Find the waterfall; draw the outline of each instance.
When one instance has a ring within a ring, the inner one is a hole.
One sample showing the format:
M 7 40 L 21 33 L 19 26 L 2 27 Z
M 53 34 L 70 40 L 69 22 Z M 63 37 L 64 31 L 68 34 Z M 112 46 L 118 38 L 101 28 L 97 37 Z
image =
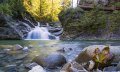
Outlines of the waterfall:
M 40 24 L 39 21 L 37 27 L 36 25 L 34 29 L 29 32 L 27 37 L 26 40 L 47 40 L 56 39 L 54 40 L 58 39 L 59 39 L 59 38 L 53 35 L 48 31 L 47 27 L 40 27 Z
M 71 0 L 71 6 L 72 8 L 76 8 L 78 4 L 78 2 L 81 0 Z

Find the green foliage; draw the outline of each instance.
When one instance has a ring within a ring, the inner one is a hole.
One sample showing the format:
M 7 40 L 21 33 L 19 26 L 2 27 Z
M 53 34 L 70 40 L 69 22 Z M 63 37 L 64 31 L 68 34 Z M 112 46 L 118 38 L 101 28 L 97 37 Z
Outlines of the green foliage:
M 79 8 L 71 9 L 70 7 L 70 9 L 63 11 L 59 14 L 59 18 L 62 23 L 62 24 L 64 28 L 67 32 L 70 31 L 70 33 L 73 29 L 77 31 L 78 32 L 87 32 L 91 34 L 95 34 L 98 33 L 99 29 L 104 29 L 106 24 L 106 13 L 103 11 L 98 10 L 100 9 L 94 9 L 90 11 L 83 11 L 83 10 Z
M 25 10 L 23 6 L 22 0 L 5 0 L 4 2 L 0 4 L 0 12 L 4 14 L 11 15 L 16 17 L 22 14 Z
M 115 6 L 116 7 L 120 7 L 120 2 L 112 2 L 111 4 Z
M 69 34 L 74 31 L 75 32 L 78 34 L 81 33 L 86 33 L 84 34 L 99 36 L 103 34 L 108 34 L 108 32 L 112 34 L 118 34 L 118 33 L 120 30 L 120 11 L 114 11 L 110 13 L 110 12 L 103 11 L 96 7 L 96 8 L 93 9 L 89 11 L 83 11 L 82 9 L 78 8 L 72 9 L 72 8 L 65 10 L 62 11 L 59 15 L 59 20 L 60 20 L 65 31 Z
M 61 4 L 62 0 L 24 0 L 24 5 L 26 9 L 36 20 L 41 21 L 58 21 L 59 19 L 58 20 L 58 15 L 61 11 L 63 9 Z M 69 0 L 65 0 L 64 5 L 65 3 L 64 7 L 65 5 L 65 9 L 69 4 L 68 1 L 69 3 Z
M 62 2 L 63 7 L 61 8 L 66 9 L 70 7 L 71 0 L 63 0 L 63 4 Z
M 106 17 L 107 17 L 105 12 L 103 11 L 97 10 L 99 9 L 95 9 L 91 11 L 86 11 L 83 16 L 82 16 L 80 21 L 80 25 L 83 30 L 87 30 L 84 32 L 89 32 L 90 34 L 94 33 L 94 34 L 98 33 L 99 29 L 105 29 L 106 23 Z
M 66 31 L 73 30 L 75 27 L 76 30 L 80 30 L 78 29 L 80 22 L 80 17 L 83 15 L 84 11 L 80 8 L 79 7 L 77 8 L 73 9 L 75 8 L 70 8 L 66 10 L 61 11 L 61 13 L 59 15 L 59 19 L 62 23 L 62 25 L 64 28 L 64 30 L 68 30 Z
M 120 2 L 118 2 L 116 3 L 115 4 L 116 7 L 120 7 Z
M 0 4 L 0 13 L 5 14 L 12 15 L 12 10 L 10 9 L 10 5 L 6 3 L 7 4 Z
M 110 31 L 114 33 L 118 31 L 120 31 L 120 11 L 113 11 L 113 13 L 109 15 L 110 25 Z

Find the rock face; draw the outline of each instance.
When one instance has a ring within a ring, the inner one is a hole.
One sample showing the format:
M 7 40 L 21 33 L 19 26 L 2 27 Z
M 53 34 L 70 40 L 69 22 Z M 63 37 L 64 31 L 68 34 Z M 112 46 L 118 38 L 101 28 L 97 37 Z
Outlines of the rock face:
M 14 20 L 9 16 L 8 16 L 1 14 L 0 15 L 0 39 L 23 39 L 30 30 L 31 28 L 29 25 L 24 23 L 20 21 Z
M 33 59 L 33 61 L 44 67 L 51 68 L 55 68 L 63 66 L 66 62 L 66 60 L 64 56 L 60 54 L 53 54 L 49 55 L 46 57 L 39 56 Z

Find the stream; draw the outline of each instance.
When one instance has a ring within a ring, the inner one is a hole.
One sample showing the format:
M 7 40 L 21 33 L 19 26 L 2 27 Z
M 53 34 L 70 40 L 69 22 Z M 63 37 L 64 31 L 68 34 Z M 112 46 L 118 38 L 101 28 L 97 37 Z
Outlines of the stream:
M 107 45 L 118 46 L 120 45 L 120 41 L 111 41 L 113 40 L 105 41 L 107 40 L 99 41 L 95 40 L 91 41 L 87 40 L 89 41 L 85 40 L 87 41 L 69 41 L 53 40 L 1 40 L 0 42 L 0 46 L 5 45 L 3 46 L 12 45 L 18 44 L 24 47 L 31 46 L 33 47 L 29 53 L 29 56 L 25 59 L 21 60 L 26 62 L 21 63 L 24 64 L 29 63 L 35 56 L 42 55 L 48 55 L 52 53 L 59 52 L 58 50 L 63 49 L 64 47 L 65 52 L 63 53 L 62 54 L 66 57 L 67 61 L 71 61 L 74 60 L 74 59 L 76 56 L 77 55 L 81 52 L 82 49 L 88 46 L 93 45 Z M 22 67 L 21 66 L 20 72 L 23 71 L 21 72 L 26 72 L 26 70 Z M 48 70 L 48 72 L 59 72 L 59 70 Z M 5 67 L 0 66 L 0 70 L 3 70 L 3 72 L 4 72 L 4 68 Z M 7 59 L 10 60 L 12 59 L 8 57 Z M 2 59 L 0 59 L 0 62 L 2 62 Z M 9 65 L 9 62 L 8 63 Z

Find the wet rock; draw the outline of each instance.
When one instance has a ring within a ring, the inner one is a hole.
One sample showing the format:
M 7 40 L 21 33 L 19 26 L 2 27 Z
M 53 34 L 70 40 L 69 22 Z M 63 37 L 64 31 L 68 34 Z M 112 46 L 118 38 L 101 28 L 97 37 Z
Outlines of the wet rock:
M 6 64 L 6 62 L 4 62 L 0 61 L 0 67 L 4 67 Z
M 120 62 L 119 62 L 116 69 L 118 71 L 120 71 Z
M 0 50 L 0 54 L 6 54 L 6 52 L 3 48 L 3 50 Z
M 65 53 L 65 49 L 63 48 L 58 50 L 56 50 L 58 51 L 56 52 Z
M 112 66 L 108 67 L 105 67 L 103 71 L 106 72 L 116 71 L 116 67 Z
M 22 50 L 23 48 L 21 45 L 17 44 L 13 46 L 12 50 Z
M 4 54 L 0 54 L 0 58 L 2 58 L 6 56 L 5 52 Z
M 59 71 L 62 72 L 87 72 L 87 70 L 81 65 L 76 62 L 73 61 L 73 62 L 65 64 L 61 70 Z
M 52 28 L 48 28 L 49 32 L 53 33 L 58 32 L 62 30 L 62 28 L 58 28 L 50 27 Z
M 11 51 L 11 49 L 5 49 L 2 51 L 7 52 Z
M 56 37 L 52 35 L 49 35 L 49 39 L 56 39 Z
M 61 30 L 53 32 L 52 33 L 53 35 L 58 36 L 62 34 L 63 33 L 63 29 L 61 29 Z
M 25 68 L 30 69 L 31 69 L 39 64 L 35 63 L 34 61 L 33 63 L 29 63 L 25 65 Z
M 61 53 L 63 53 L 68 52 L 74 50 L 71 48 L 63 48 L 65 47 L 62 48 L 58 50 L 57 51 Z
M 34 67 L 29 71 L 27 72 L 47 72 L 39 65 L 38 65 Z
M 9 65 L 5 67 L 5 72 L 18 72 L 17 66 L 15 65 Z
M 20 60 L 15 62 L 17 66 L 21 65 L 23 62 L 24 61 Z
M 54 53 L 56 54 L 52 54 L 45 57 L 39 56 L 37 56 L 37 57 L 33 59 L 33 61 L 44 67 L 51 68 L 55 68 L 63 66 L 66 62 L 67 62 L 65 57 L 63 55 L 56 53 L 58 54 Z
M 33 45 L 29 45 L 28 48 L 30 49 L 35 47 Z
M 28 47 L 24 47 L 23 50 L 25 52 L 29 52 L 29 48 Z
M 69 48 L 70 51 L 74 49 L 70 48 Z

